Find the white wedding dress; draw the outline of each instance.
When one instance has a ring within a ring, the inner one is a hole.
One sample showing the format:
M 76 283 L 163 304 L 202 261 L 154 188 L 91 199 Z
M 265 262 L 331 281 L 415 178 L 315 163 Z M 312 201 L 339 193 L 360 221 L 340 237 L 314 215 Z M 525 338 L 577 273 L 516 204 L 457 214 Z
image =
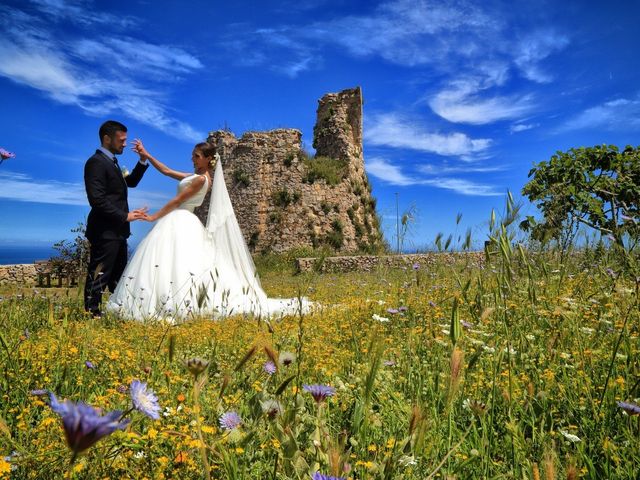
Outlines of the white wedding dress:
M 123 317 L 143 321 L 157 319 L 172 321 L 194 317 L 218 318 L 238 314 L 250 314 L 265 316 L 292 314 L 309 309 L 311 303 L 304 299 L 269 299 L 262 289 L 251 257 L 237 222 L 224 180 L 221 164 L 218 160 L 214 176 L 207 225 L 203 226 L 193 210 L 203 202 L 208 188 L 207 180 L 199 192 L 184 202 L 180 207 L 161 218 L 136 249 L 107 305 L 107 310 Z M 183 190 L 199 175 L 195 174 L 180 180 L 178 192 Z

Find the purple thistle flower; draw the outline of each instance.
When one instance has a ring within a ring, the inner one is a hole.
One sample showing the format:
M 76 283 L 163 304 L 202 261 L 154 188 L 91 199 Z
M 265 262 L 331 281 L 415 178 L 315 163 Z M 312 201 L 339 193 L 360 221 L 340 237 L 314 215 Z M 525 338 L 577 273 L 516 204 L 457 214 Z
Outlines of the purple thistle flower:
M 116 430 L 123 430 L 129 422 L 128 419 L 120 421 L 122 412 L 118 411 L 110 412 L 103 416 L 99 410 L 82 402 L 76 403 L 66 400 L 60 403 L 53 393 L 50 393 L 50 406 L 54 412 L 61 416 L 65 432 L 68 445 L 75 455 L 89 448 L 103 438 L 111 434 Z
M 232 430 L 238 427 L 242 422 L 242 420 L 238 413 L 234 411 L 229 411 L 221 415 L 219 419 L 219 423 L 221 427 L 226 430 Z
M 315 384 L 311 385 L 307 385 L 303 385 L 303 389 L 311 394 L 316 402 L 319 403 L 323 402 L 326 398 L 335 395 L 335 389 L 331 386 Z
M 85 367 L 88 369 L 95 369 L 96 367 L 91 361 L 87 360 L 86 362 L 85 360 Z
M 344 477 L 338 477 L 321 474 L 320 472 L 316 472 L 311 476 L 312 480 L 345 480 Z
M 130 395 L 135 409 L 155 420 L 159 418 L 159 413 L 160 407 L 158 403 L 158 399 L 153 390 L 147 388 L 147 384 L 136 379 L 134 379 L 130 385 Z
M 267 361 L 263 366 L 263 369 L 267 374 L 272 375 L 276 373 L 277 369 L 276 365 L 271 361 Z
M 0 148 L 0 164 L 5 160 L 11 158 L 15 158 L 15 154 L 4 149 L 5 148 Z
M 640 415 L 640 406 L 636 404 L 628 402 L 619 401 L 618 400 L 617 405 L 629 415 L 631 416 L 636 415 Z

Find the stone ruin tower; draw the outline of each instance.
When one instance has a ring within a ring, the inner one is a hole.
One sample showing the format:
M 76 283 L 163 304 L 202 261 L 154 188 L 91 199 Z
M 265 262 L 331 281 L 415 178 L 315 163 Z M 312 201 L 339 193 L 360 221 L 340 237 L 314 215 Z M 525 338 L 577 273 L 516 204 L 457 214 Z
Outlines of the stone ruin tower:
M 317 155 L 311 158 L 302 148 L 301 131 L 294 129 L 279 129 L 262 132 L 247 132 L 239 139 L 231 132 L 222 130 L 211 132 L 206 141 L 216 145 L 224 169 L 225 179 L 240 227 L 252 253 L 282 252 L 301 247 L 318 248 L 326 245 L 338 252 L 376 252 L 383 248 L 382 236 L 370 185 L 365 172 L 362 145 L 362 109 L 363 103 L 361 89 L 356 88 L 328 94 L 319 100 L 313 143 Z M 209 201 L 207 197 L 196 213 L 205 223 Z

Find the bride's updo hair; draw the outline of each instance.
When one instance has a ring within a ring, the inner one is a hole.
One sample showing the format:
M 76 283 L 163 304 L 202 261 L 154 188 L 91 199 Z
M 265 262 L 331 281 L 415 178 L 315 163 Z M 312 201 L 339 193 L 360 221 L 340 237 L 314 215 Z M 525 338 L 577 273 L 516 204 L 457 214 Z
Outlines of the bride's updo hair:
M 211 168 L 215 167 L 215 161 L 216 148 L 213 144 L 206 142 L 202 142 L 195 145 L 194 149 L 198 150 L 204 157 L 209 159 L 209 164 Z

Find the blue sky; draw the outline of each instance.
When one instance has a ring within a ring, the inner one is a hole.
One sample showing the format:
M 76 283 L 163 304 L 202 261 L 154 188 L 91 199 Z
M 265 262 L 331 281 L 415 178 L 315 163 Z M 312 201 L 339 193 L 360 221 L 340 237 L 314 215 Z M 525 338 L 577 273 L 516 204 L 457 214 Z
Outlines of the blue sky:
M 239 136 L 246 131 L 288 127 L 299 128 L 310 151 L 317 101 L 323 94 L 361 85 L 365 101 L 364 138 L 365 163 L 388 242 L 395 244 L 396 198 L 401 212 L 413 207 L 416 219 L 404 243 L 408 247 L 430 246 L 437 232 L 462 234 L 469 227 L 477 243 L 485 239 L 491 208 L 502 211 L 507 189 L 517 196 L 533 163 L 548 159 L 556 150 L 600 144 L 640 145 L 640 72 L 638 68 L 640 1 L 490 1 L 464 2 L 397 0 L 377 2 L 325 0 L 216 2 L 5 0 L 0 5 L 0 99 L 2 103 L 0 146 L 17 154 L 0 166 L 0 243 L 49 243 L 72 236 L 70 229 L 87 217 L 88 209 L 82 178 L 84 163 L 98 145 L 97 127 L 110 117 L 128 125 L 130 140 L 139 136 L 154 155 L 178 169 L 191 170 L 191 147 L 212 130 L 229 127 Z M 158 207 L 174 193 L 175 183 L 150 169 L 137 189 L 131 190 L 130 207 Z M 151 225 L 135 222 L 131 242 L 137 244 Z M 131 169 L 137 158 L 129 149 L 120 162 Z M 523 213 L 534 214 L 535 208 L 525 203 Z

